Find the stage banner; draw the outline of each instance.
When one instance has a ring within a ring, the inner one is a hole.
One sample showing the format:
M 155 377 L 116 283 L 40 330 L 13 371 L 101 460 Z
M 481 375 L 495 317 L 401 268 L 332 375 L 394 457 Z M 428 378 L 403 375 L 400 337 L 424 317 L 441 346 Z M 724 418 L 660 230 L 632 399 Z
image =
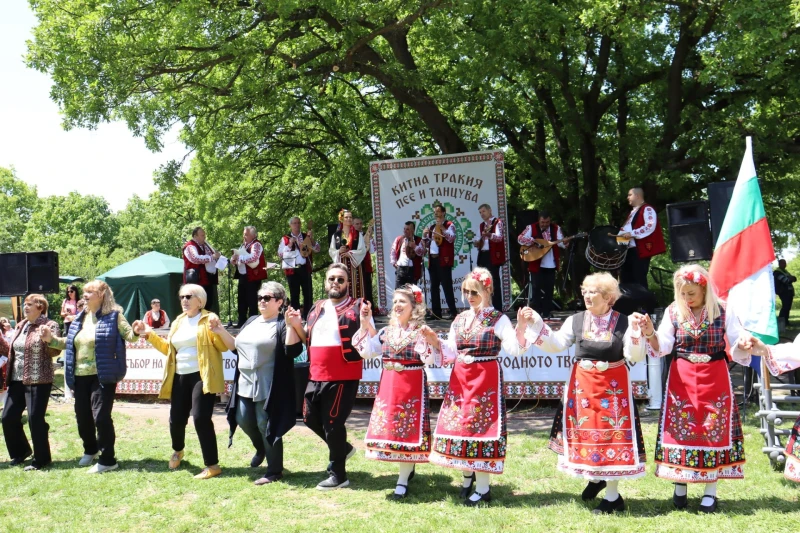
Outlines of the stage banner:
M 455 224 L 456 233 L 453 284 L 457 307 L 463 308 L 460 289 L 463 279 L 470 271 L 470 256 L 475 267 L 478 253 L 471 240 L 478 234 L 481 221 L 478 209 L 481 204 L 489 204 L 494 215 L 503 221 L 506 238 L 504 244 L 508 253 L 508 224 L 504 169 L 504 153 L 497 151 L 487 151 L 431 157 L 411 158 L 372 162 L 370 168 L 378 270 L 378 296 L 381 312 L 386 312 L 393 297 L 395 281 L 395 270 L 390 261 L 391 248 L 396 237 L 401 236 L 405 221 L 413 221 L 416 225 L 416 235 L 421 237 L 424 229 L 434 224 L 433 205 L 438 201 L 445 207 L 447 219 Z M 508 263 L 501 268 L 502 289 L 504 305 L 509 306 L 511 289 Z M 426 294 L 426 301 L 430 307 L 431 300 L 426 257 L 421 284 Z M 443 309 L 447 309 L 443 294 L 431 296 L 440 298 Z

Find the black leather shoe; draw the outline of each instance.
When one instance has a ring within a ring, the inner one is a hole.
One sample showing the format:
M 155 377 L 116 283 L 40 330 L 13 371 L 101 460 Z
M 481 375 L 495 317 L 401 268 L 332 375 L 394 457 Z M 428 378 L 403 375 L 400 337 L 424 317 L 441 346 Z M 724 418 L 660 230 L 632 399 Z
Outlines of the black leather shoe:
M 25 458 L 14 458 L 10 461 L 9 465 L 12 466 L 18 466 L 24 464 L 24 463 L 27 459 L 27 457 L 23 457 Z
M 682 495 L 684 496 L 679 496 L 675 493 L 673 493 L 673 503 L 676 509 L 684 509 L 688 507 L 688 494 Z M 676 488 L 677 486 L 680 484 L 676 484 Z
M 464 476 L 464 478 L 471 479 L 470 483 L 468 487 L 464 487 L 462 486 L 459 497 L 462 499 L 464 499 L 468 497 L 472 491 L 473 487 L 475 483 L 475 473 L 473 472 L 471 476 Z
M 256 468 L 258 467 L 264 462 L 265 458 L 265 453 L 257 452 L 256 453 L 256 454 L 252 457 L 250 465 L 251 468 Z
M 486 493 L 482 494 L 475 492 L 474 494 L 478 494 L 478 499 L 467 498 L 463 502 L 464 506 L 473 507 L 477 506 L 482 503 L 487 503 L 491 502 L 492 497 L 491 496 L 491 488 Z
M 398 484 L 395 486 L 399 487 L 403 487 L 405 490 L 405 492 L 401 494 L 394 492 L 390 495 L 389 494 L 389 499 L 393 501 L 399 501 L 403 500 L 408 496 L 409 492 L 408 486 L 403 484 Z
M 316 487 L 319 490 L 326 491 L 333 490 L 349 486 L 349 481 L 345 478 L 340 478 L 333 473 L 331 476 L 319 483 Z
M 583 501 L 588 501 L 596 498 L 601 491 L 606 488 L 607 484 L 605 480 L 597 482 L 589 482 L 586 487 L 583 491 L 581 497 Z
M 710 506 L 706 506 L 701 504 L 699 507 L 700 512 L 709 514 L 717 512 L 718 501 L 716 496 L 703 496 L 703 498 L 709 497 L 713 498 L 713 502 Z
M 625 511 L 625 504 L 623 499 L 621 495 L 613 502 L 603 499 L 599 505 L 591 512 L 594 514 L 611 514 Z
M 415 466 L 408 478 L 408 482 L 410 482 L 415 476 Z

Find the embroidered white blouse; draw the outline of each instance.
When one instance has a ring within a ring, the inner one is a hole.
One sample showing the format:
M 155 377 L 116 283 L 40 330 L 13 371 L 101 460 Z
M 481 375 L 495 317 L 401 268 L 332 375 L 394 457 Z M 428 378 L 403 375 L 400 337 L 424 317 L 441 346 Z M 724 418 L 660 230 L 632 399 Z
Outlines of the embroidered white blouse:
M 360 328 L 353 337 L 353 346 L 363 359 L 368 359 L 377 358 L 382 356 L 382 343 L 380 339 L 383 334 L 385 339 L 391 334 L 401 328 L 403 336 L 410 334 L 413 330 L 408 328 L 386 327 L 378 331 L 375 336 L 369 337 L 367 331 Z M 421 333 L 416 336 L 414 343 L 414 350 L 420 357 L 423 364 L 440 366 L 442 362 L 440 352 L 428 344 Z M 399 343 L 400 353 L 406 348 L 407 344 Z
M 790 371 L 800 368 L 800 334 L 795 339 L 793 343 L 784 343 L 767 347 L 767 353 L 765 356 L 765 362 L 768 369 L 772 375 L 777 376 Z
M 450 328 L 447 340 L 441 343 L 441 349 L 445 363 L 455 361 L 460 352 L 457 348 L 457 339 L 458 334 L 455 329 L 455 324 L 464 316 L 467 324 L 473 324 L 472 329 L 477 334 L 483 328 L 482 321 L 495 309 L 491 306 L 481 310 L 478 314 L 477 320 L 473 310 L 469 309 L 461 313 L 453 323 Z M 527 342 L 523 345 L 519 344 L 516 333 L 516 329 L 510 320 L 506 315 L 502 315 L 495 324 L 494 329 L 494 333 L 501 341 L 502 349 L 512 356 L 518 356 L 523 354 L 529 347 L 531 343 Z

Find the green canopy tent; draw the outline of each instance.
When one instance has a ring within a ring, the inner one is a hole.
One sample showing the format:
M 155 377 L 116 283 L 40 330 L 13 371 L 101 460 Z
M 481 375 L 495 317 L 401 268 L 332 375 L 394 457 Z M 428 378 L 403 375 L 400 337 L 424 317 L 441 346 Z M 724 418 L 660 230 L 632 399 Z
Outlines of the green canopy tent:
M 107 283 L 113 291 L 117 303 L 123 307 L 126 319 L 130 322 L 141 319 L 150 308 L 150 301 L 154 298 L 160 299 L 162 308 L 172 320 L 182 312 L 177 296 L 182 283 L 183 263 L 181 259 L 153 251 L 123 264 L 97 277 Z

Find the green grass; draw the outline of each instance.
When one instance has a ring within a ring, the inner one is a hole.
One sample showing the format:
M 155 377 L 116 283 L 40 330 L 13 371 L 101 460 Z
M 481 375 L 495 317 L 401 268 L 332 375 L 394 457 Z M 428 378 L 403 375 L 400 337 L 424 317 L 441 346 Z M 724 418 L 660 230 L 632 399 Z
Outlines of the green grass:
M 190 423 L 187 433 L 187 455 L 179 472 L 169 472 L 166 464 L 171 451 L 167 423 L 147 409 L 135 416 L 115 414 L 119 471 L 92 477 L 76 464 L 82 452 L 70 406 L 52 404 L 48 416 L 54 465 L 43 472 L 26 472 L 0 464 L 0 531 L 249 531 L 268 528 L 278 531 L 355 531 L 371 533 L 385 531 L 613 531 L 628 532 L 665 531 L 796 532 L 800 529 L 800 489 L 775 472 L 760 449 L 762 441 L 752 416 L 746 420 L 746 480 L 720 482 L 719 493 L 722 513 L 710 517 L 696 513 L 702 488 L 690 486 L 690 512 L 676 511 L 671 504 L 672 485 L 653 476 L 654 465 L 649 461 L 647 478 L 620 483 L 630 511 L 619 517 L 596 517 L 590 513 L 596 503 L 584 504 L 579 497 L 584 484 L 555 471 L 555 455 L 546 448 L 547 431 L 512 432 L 505 475 L 493 477 L 494 502 L 487 509 L 462 508 L 457 498 L 460 473 L 430 465 L 420 465 L 407 502 L 398 504 L 384 499 L 394 486 L 396 471 L 395 465 L 366 460 L 361 452 L 347 464 L 352 487 L 324 494 L 313 488 L 323 477 L 328 453 L 319 440 L 304 428 L 291 431 L 285 441 L 287 475 L 282 483 L 257 488 L 252 483 L 262 471 L 248 468 L 252 450 L 248 439 L 238 431 L 232 448 L 227 449 L 227 432 L 217 432 L 223 476 L 202 482 L 191 477 L 203 467 L 198 444 Z M 656 428 L 652 413 L 644 423 L 647 452 L 651 461 Z M 364 431 L 351 431 L 351 441 L 360 445 Z

